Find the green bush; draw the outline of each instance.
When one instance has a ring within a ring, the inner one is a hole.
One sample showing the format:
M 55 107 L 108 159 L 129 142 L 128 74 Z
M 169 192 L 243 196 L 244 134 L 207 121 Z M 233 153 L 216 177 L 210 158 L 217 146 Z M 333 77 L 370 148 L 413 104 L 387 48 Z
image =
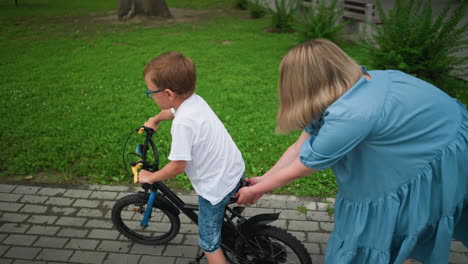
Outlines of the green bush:
M 320 0 L 318 8 L 308 8 L 307 12 L 300 15 L 295 29 L 299 32 L 299 41 L 302 42 L 316 38 L 325 38 L 335 42 L 339 39 L 339 32 L 350 22 L 339 22 L 343 14 L 344 10 L 343 8 L 339 9 L 337 7 L 337 0 L 333 0 L 327 7 L 325 0 Z
M 374 26 L 375 32 L 373 38 L 366 43 L 373 66 L 383 69 L 397 69 L 426 80 L 447 91 L 444 81 L 450 72 L 457 74 L 463 73 L 466 69 L 467 57 L 454 57 L 454 53 L 467 46 L 467 24 L 459 25 L 466 13 L 467 2 L 461 2 L 457 8 L 447 5 L 435 19 L 433 19 L 431 1 L 417 0 L 396 0 L 394 7 L 387 14 L 383 11 L 380 1 L 377 1 L 378 12 L 382 21 L 382 26 Z
M 260 0 L 254 0 L 253 2 L 249 3 L 248 7 L 250 11 L 250 14 L 252 18 L 260 18 L 265 16 L 266 14 L 266 9 L 264 5 L 264 1 Z
M 272 13 L 272 26 L 273 30 L 282 33 L 289 32 L 293 31 L 293 29 L 295 18 L 295 14 L 297 10 L 298 6 L 298 0 L 275 0 L 275 9 L 270 9 Z
M 235 0 L 235 8 L 243 10 L 247 10 L 248 6 L 248 0 Z

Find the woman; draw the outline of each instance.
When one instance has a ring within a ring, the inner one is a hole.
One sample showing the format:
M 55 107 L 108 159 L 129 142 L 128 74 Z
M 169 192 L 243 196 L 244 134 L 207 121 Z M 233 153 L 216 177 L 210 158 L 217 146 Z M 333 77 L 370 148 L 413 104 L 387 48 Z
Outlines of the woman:
M 412 258 L 427 263 L 448 263 L 452 236 L 468 245 L 468 112 L 462 104 L 430 84 L 398 71 L 369 71 L 358 65 L 336 45 L 326 40 L 316 39 L 293 48 L 283 59 L 280 65 L 279 93 L 280 107 L 277 119 L 278 132 L 289 132 L 293 130 L 303 130 L 297 141 L 288 148 L 276 164 L 263 176 L 250 179 L 250 186 L 241 189 L 236 195 L 240 204 L 252 204 L 263 194 L 297 179 L 329 167 L 333 169 L 339 189 L 335 205 L 335 227 L 329 239 L 325 259 L 326 263 L 402 263 L 405 259 Z

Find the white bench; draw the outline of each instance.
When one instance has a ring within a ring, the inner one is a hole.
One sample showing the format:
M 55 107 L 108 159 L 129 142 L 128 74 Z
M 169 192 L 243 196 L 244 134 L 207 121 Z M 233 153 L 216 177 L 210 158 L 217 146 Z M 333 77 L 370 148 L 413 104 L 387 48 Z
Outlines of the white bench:
M 380 24 L 381 22 L 377 15 L 376 17 L 375 6 L 375 0 L 338 0 L 337 6 L 344 8 L 343 17 L 347 19 L 357 20 L 357 21 L 374 23 L 375 24 Z M 304 0 L 303 5 L 309 7 L 316 8 L 319 6 L 320 0 Z

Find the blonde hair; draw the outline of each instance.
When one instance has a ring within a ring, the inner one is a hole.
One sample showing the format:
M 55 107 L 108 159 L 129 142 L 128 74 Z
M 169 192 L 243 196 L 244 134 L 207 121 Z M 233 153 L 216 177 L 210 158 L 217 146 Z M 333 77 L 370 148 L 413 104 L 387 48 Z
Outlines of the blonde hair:
M 188 96 L 194 92 L 196 83 L 196 67 L 192 60 L 180 53 L 176 52 L 168 52 L 163 54 L 162 54 L 152 60 L 146 65 L 143 74 L 145 78 L 148 74 L 150 77 L 152 82 L 160 89 L 169 89 L 176 93 Z
M 280 75 L 278 89 L 280 105 L 277 117 L 277 132 L 282 133 L 288 133 L 293 130 L 299 130 L 303 129 L 313 120 L 318 119 L 328 107 L 357 82 L 362 75 L 360 66 L 341 49 L 333 43 L 324 39 L 317 39 L 301 44 L 293 48 L 285 55 L 280 64 Z

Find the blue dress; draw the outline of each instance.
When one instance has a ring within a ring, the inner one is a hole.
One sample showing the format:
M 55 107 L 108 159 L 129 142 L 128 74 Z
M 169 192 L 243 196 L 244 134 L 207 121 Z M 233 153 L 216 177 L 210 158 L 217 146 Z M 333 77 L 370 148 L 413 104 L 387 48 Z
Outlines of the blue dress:
M 448 263 L 452 237 L 468 245 L 468 114 L 465 106 L 430 84 L 402 72 L 389 70 L 385 71 L 369 71 L 372 80 L 362 77 L 353 87 L 327 108 L 320 120 L 314 121 L 304 129 L 312 136 L 301 146 L 300 159 L 304 165 L 318 170 L 331 167 L 335 174 L 338 190 L 335 206 L 335 226 L 327 245 L 325 262 L 342 264 L 351 263 L 400 263 L 409 258 L 418 260 L 426 264 Z

